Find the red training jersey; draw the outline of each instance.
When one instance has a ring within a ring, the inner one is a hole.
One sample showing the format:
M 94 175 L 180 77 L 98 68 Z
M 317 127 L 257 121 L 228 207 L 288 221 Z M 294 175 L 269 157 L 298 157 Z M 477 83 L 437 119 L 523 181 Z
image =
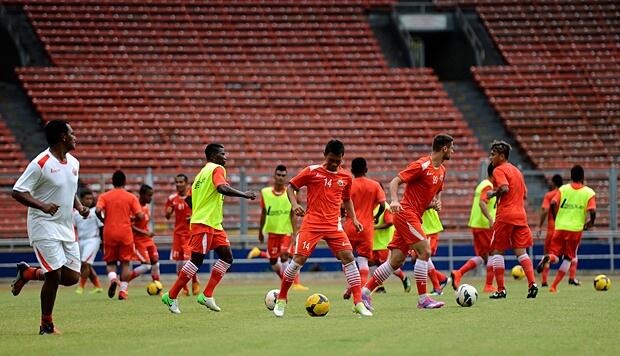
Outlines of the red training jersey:
M 352 179 L 351 194 L 351 199 L 353 203 L 356 216 L 365 229 L 373 226 L 374 217 L 373 212 L 375 207 L 379 204 L 385 202 L 385 194 L 379 183 L 377 181 L 364 177 L 358 177 Z M 349 224 L 349 220 L 347 220 L 347 224 Z
M 328 171 L 323 165 L 312 165 L 302 170 L 298 175 L 291 179 L 290 183 L 295 189 L 299 189 L 305 186 L 308 188 L 307 195 L 307 209 L 306 214 L 303 219 L 300 231 L 321 231 L 330 232 L 343 230 L 341 222 L 340 211 L 341 202 L 350 200 L 350 195 L 352 180 L 350 174 L 343 169 L 339 167 L 336 172 Z
M 520 170 L 510 163 L 506 162 L 494 168 L 493 174 L 494 182 L 494 186 L 496 190 L 501 186 L 508 185 L 509 191 L 498 198 L 498 206 L 496 216 L 496 221 L 518 226 L 528 226 L 527 217 L 524 204 L 527 194 L 527 190 L 523 176 Z
M 166 211 L 170 207 L 172 207 L 175 218 L 175 224 L 173 234 L 173 239 L 184 238 L 189 238 L 190 234 L 189 229 L 189 219 L 191 216 L 191 209 L 185 200 L 186 196 L 182 196 L 176 193 L 169 196 L 166 202 L 165 207 Z
M 402 214 L 415 218 L 420 222 L 422 221 L 421 217 L 435 196 L 442 191 L 445 178 L 446 169 L 442 164 L 437 168 L 434 167 L 430 156 L 425 156 L 409 164 L 403 171 L 399 172 L 398 176 L 406 185 L 404 196 L 400 203 L 402 207 Z
M 137 228 L 148 231 L 148 227 L 150 220 L 150 208 L 149 204 L 145 204 L 147 205 L 141 206 L 141 210 L 144 214 L 144 218 L 140 220 L 135 220 L 133 225 Z M 134 231 L 133 230 L 134 241 L 143 240 L 149 240 L 152 238 L 148 236 Z
M 116 188 L 104 193 L 98 198 L 97 207 L 103 210 L 105 219 L 103 234 L 104 242 L 120 242 L 131 243 L 133 240 L 132 224 L 131 217 L 139 213 L 141 208 L 137 197 L 122 188 Z

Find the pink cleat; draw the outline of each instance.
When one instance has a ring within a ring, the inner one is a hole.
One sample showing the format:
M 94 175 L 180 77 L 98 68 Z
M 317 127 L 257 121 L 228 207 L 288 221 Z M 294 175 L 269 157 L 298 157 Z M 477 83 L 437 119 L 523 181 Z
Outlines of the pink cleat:
M 363 293 L 362 294 L 362 301 L 365 307 L 370 311 L 374 311 L 374 309 L 372 306 L 372 297 Z
M 427 296 L 422 302 L 418 302 L 417 308 L 422 309 L 435 309 L 443 307 L 445 303 L 441 301 L 436 301 L 431 298 Z

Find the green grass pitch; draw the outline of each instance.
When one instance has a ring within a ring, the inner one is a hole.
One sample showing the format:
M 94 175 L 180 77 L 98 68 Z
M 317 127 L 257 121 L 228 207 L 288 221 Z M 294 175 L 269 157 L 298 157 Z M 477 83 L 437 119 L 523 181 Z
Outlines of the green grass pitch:
M 564 281 L 558 294 L 552 295 L 542 287 L 537 300 L 526 299 L 526 282 L 507 279 L 508 299 L 495 301 L 480 293 L 477 304 L 470 308 L 458 307 L 449 285 L 440 299 L 448 304 L 441 310 L 417 310 L 415 293 L 405 294 L 399 281 L 392 278 L 386 285 L 388 293 L 374 296 L 375 316 L 367 319 L 356 318 L 351 311 L 351 303 L 341 299 L 345 278 L 320 280 L 307 273 L 301 277 L 311 289 L 307 292 L 291 292 L 286 316 L 279 320 L 262 304 L 265 291 L 279 287 L 277 281 L 225 278 L 216 291 L 216 299 L 223 312 L 213 313 L 195 302 L 195 297 L 180 297 L 181 315 L 172 315 L 157 297 L 147 296 L 143 282 L 130 286 L 130 299 L 126 301 L 111 300 L 105 295 L 75 295 L 73 287 L 60 289 L 54 316 L 56 325 L 63 331 L 63 336 L 38 336 L 40 283 L 29 283 L 18 297 L 13 297 L 6 282 L 0 285 L 0 300 L 2 307 L 0 322 L 0 355 L 161 355 L 250 354 L 279 355 L 285 354 L 332 355 L 374 354 L 397 355 L 408 354 L 449 355 L 464 354 L 554 355 L 585 354 L 620 354 L 620 286 L 613 286 L 608 292 L 597 292 L 592 288 L 592 277 L 584 277 L 582 287 L 570 286 Z M 304 310 L 305 299 L 312 293 L 324 293 L 331 301 L 330 313 L 325 318 L 310 318 Z M 463 282 L 472 284 L 481 292 L 482 280 L 465 278 Z M 169 287 L 172 280 L 164 280 L 165 287 Z M 620 279 L 612 275 L 614 283 Z

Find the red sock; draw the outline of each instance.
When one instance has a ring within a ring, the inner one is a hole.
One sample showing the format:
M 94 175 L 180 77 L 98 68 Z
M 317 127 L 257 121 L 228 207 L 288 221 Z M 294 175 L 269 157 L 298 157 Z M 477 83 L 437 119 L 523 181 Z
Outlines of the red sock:
M 49 315 L 42 315 L 41 318 L 41 326 L 48 325 L 53 323 L 52 315 L 51 314 Z
M 571 264 L 569 270 L 569 279 L 574 280 L 576 276 L 577 266 L 578 266 L 578 262 L 577 258 L 575 258 L 571 260 Z
M 101 285 L 99 280 L 97 276 L 91 276 L 90 281 L 91 279 L 91 281 L 95 287 L 96 288 L 101 288 Z
M 438 276 L 435 269 L 429 269 L 427 273 L 432 283 L 433 287 L 433 289 L 437 290 L 441 288 L 440 287 Z
M 493 283 L 494 274 L 492 265 L 486 267 L 486 285 L 492 285 Z
M 435 274 L 437 277 L 438 281 L 440 281 L 441 282 L 446 280 L 447 278 L 447 276 L 443 274 L 443 273 L 436 269 L 435 270 Z
M 566 274 L 566 272 L 561 270 L 558 270 L 557 274 L 552 284 L 551 288 L 557 288 L 558 284 L 559 284 Z
M 472 258 L 471 258 L 457 271 L 462 275 L 471 270 L 477 267 L 477 261 Z
M 353 302 L 355 306 L 362 301 L 361 294 L 361 282 L 360 273 L 358 269 L 355 261 L 353 261 L 343 266 L 343 270 L 348 286 L 350 288 L 353 298 Z
M 193 275 L 197 273 L 198 269 L 191 261 L 188 261 L 179 272 L 177 279 L 169 291 L 169 297 L 172 299 L 176 299 L 180 290 L 184 288 L 191 279 Z
M 501 255 L 496 255 L 492 257 L 494 257 L 493 264 L 494 273 L 497 284 L 498 290 L 499 291 L 505 290 L 505 286 L 504 277 L 505 270 L 504 257 Z
M 528 281 L 528 285 L 531 286 L 536 283 L 532 261 L 531 260 L 527 254 L 522 254 L 524 255 L 518 256 L 518 260 L 521 265 L 522 266 Z
M 379 285 L 376 280 L 374 276 L 374 275 L 370 277 L 364 286 L 365 287 L 369 290 L 372 291 L 374 291 Z
M 79 285 L 81 288 L 85 288 L 84 287 L 88 278 L 84 277 L 80 277 Z
M 44 274 L 41 268 L 38 268 L 30 267 L 24 271 L 22 275 L 23 275 L 24 279 L 29 280 L 27 281 L 34 280 L 44 280 Z
M 268 256 L 267 252 L 263 251 L 260 251 L 260 257 L 263 258 L 269 258 L 269 254 Z
M 368 269 L 360 269 L 359 271 L 361 279 L 361 283 L 364 284 L 365 284 L 368 279 L 369 271 Z
M 205 297 L 212 297 L 214 290 L 221 280 L 229 268 L 230 264 L 218 259 L 219 260 L 215 263 L 211 272 L 211 275 L 206 287 L 205 288 L 204 293 Z
M 428 265 L 428 261 L 420 260 L 422 259 L 417 259 L 414 266 L 414 275 L 418 292 L 418 295 L 425 295 L 427 292 L 427 285 Z
M 278 300 L 288 300 L 288 292 L 293 283 L 294 279 L 298 272 L 302 267 L 293 261 L 287 266 L 287 267 L 283 273 L 283 277 L 281 281 L 281 285 L 280 292 L 278 296 Z
M 300 281 L 299 274 L 298 272 L 295 276 L 294 283 L 295 284 L 301 284 Z
M 393 272 L 393 274 L 397 276 L 401 281 L 405 279 L 406 277 L 405 273 L 399 267 L 399 269 Z
M 542 283 L 545 284 L 547 283 L 548 276 L 550 268 L 550 266 L 549 265 L 545 265 L 543 268 L 542 275 Z

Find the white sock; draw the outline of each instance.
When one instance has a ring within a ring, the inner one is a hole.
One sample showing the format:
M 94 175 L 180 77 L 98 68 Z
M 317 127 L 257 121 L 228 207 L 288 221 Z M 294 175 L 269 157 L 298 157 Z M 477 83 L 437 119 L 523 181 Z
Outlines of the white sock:
M 117 278 L 117 273 L 115 272 L 109 272 L 108 274 L 108 278 L 110 282 L 112 282 L 116 281 L 118 277 Z
M 120 285 L 120 291 L 124 291 L 126 292 L 128 288 L 128 282 L 122 281 Z

